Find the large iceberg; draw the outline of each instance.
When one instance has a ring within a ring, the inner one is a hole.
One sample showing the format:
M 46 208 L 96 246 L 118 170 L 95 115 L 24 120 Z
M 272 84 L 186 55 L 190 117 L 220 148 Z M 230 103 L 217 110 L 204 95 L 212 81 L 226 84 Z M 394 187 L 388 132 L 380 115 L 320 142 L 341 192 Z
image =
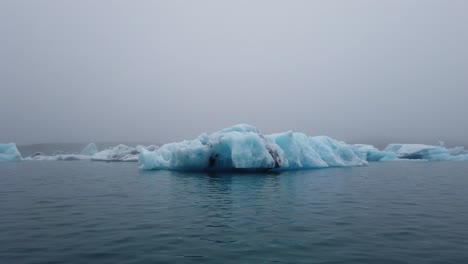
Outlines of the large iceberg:
M 17 161 L 22 159 L 21 155 L 17 148 L 15 143 L 8 143 L 6 144 L 0 144 L 0 162 L 7 161 Z
M 222 170 L 269 170 L 273 169 L 284 170 L 318 168 L 344 166 L 361 166 L 366 165 L 367 161 L 363 159 L 346 143 L 323 136 L 309 137 L 301 133 L 288 132 L 269 135 L 263 135 L 256 127 L 240 124 L 214 133 L 210 135 L 204 134 L 193 140 L 167 144 L 153 151 L 142 149 L 139 155 L 140 168 L 147 169 L 194 170 L 196 171 L 209 170 L 217 171 Z
M 394 153 L 398 158 L 403 159 L 413 159 L 433 161 L 468 161 L 468 154 L 463 147 L 447 148 L 443 146 L 438 146 L 419 144 L 389 144 L 383 151 Z

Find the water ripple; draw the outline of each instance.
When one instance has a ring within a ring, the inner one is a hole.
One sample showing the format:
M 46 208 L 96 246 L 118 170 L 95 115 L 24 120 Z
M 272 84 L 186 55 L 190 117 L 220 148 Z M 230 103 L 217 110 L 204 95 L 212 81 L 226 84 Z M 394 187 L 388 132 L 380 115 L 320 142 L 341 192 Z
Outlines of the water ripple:
M 210 174 L 157 171 L 151 172 L 138 171 L 135 164 L 108 164 L 83 162 L 18 163 L 13 166 L 0 166 L 0 263 L 254 263 L 465 263 L 468 258 L 468 229 L 466 223 L 468 216 L 468 163 L 377 163 L 364 168 L 342 168 L 287 172 L 279 174 Z

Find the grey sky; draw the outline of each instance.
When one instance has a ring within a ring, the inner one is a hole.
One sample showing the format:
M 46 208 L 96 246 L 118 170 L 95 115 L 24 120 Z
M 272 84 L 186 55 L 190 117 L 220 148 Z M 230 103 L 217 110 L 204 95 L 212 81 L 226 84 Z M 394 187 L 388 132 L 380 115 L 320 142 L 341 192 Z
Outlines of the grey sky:
M 36 1 L 0 0 L 0 142 L 34 143 L 45 142 L 134 141 L 166 142 L 195 137 L 202 132 L 210 132 L 238 123 L 248 123 L 256 126 L 266 133 L 292 130 L 314 135 L 324 134 L 350 142 L 416 142 L 435 143 L 439 139 L 455 144 L 468 144 L 468 14 L 468 1 L 447 0 L 329 1 L 219 1 L 84 1 L 48 0 Z

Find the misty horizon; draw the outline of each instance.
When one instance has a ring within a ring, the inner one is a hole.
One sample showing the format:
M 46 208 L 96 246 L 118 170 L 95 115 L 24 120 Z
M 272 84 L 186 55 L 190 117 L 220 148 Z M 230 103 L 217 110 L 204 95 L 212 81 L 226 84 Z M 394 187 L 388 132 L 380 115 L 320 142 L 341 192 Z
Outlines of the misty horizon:
M 350 143 L 365 143 L 383 146 L 389 143 L 413 143 L 436 144 L 440 139 L 450 146 L 460 145 L 468 146 L 468 127 L 464 115 L 468 110 L 466 99 L 468 95 L 468 22 L 466 1 L 291 1 L 242 1 L 230 2 L 208 1 L 187 2 L 175 1 L 140 1 L 133 3 L 122 1 L 1 1 L 0 6 L 0 33 L 3 38 L 0 47 L 0 124 L 0 142 L 16 142 L 19 146 L 38 143 L 99 142 L 151 142 L 160 144 L 194 138 L 203 133 L 211 133 L 239 123 L 251 124 L 267 134 L 292 130 L 312 136 L 325 135 Z
M 35 147 L 39 146 L 43 147 L 50 146 L 68 146 L 64 149 L 58 148 L 54 150 L 67 150 L 71 146 L 74 152 L 78 152 L 88 144 L 93 143 L 97 144 L 99 149 L 104 149 L 116 146 L 120 144 L 130 146 L 145 145 L 143 146 L 154 145 L 161 146 L 165 144 L 177 142 L 185 140 L 191 140 L 195 139 L 203 133 L 212 134 L 211 132 L 204 132 L 200 134 L 192 137 L 176 139 L 172 141 L 150 140 L 136 140 L 136 139 L 128 141 L 122 140 L 84 141 L 59 141 L 23 143 L 19 143 L 18 146 L 22 148 L 27 147 Z M 449 140 L 450 141 L 438 140 L 431 142 L 412 140 L 406 141 L 387 141 L 376 138 L 369 138 L 365 141 L 346 141 L 338 138 L 334 138 L 340 141 L 343 141 L 348 144 L 369 144 L 381 149 L 383 149 L 390 144 L 396 143 L 409 144 L 424 144 L 437 146 L 441 144 L 448 147 L 465 146 L 463 141 Z M 330 136 L 324 134 L 322 135 L 308 135 L 311 136 Z M 292 131 L 296 133 L 301 131 Z M 287 132 L 285 131 L 276 131 L 279 132 Z

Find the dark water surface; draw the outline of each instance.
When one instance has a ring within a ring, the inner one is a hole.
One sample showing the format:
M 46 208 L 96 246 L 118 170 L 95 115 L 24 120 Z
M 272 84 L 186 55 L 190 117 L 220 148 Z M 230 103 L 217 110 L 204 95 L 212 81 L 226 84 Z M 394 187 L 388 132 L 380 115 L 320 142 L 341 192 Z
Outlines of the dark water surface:
M 137 170 L 137 163 L 104 163 L 85 161 L 69 162 L 21 162 L 0 164 L 0 263 L 430 263 L 468 263 L 468 162 L 404 162 L 372 163 L 368 167 L 342 168 L 288 172 L 277 174 L 212 174 L 159 171 L 145 172 Z

